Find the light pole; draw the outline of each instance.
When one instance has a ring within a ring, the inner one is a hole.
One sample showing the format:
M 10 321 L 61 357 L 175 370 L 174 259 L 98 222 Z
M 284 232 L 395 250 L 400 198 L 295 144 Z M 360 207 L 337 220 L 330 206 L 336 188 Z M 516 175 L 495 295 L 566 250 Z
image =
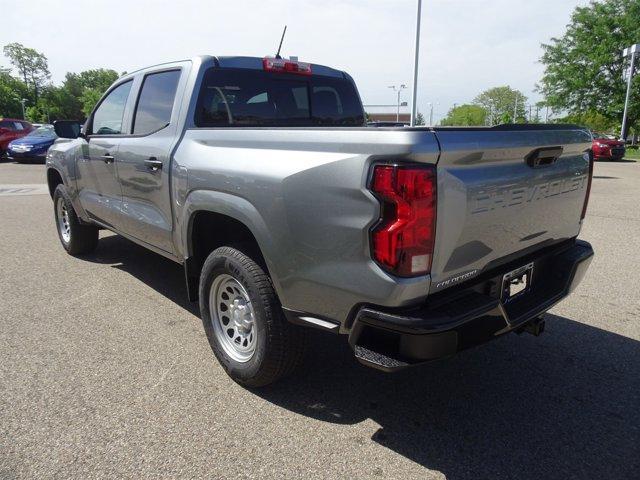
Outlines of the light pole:
M 429 122 L 429 126 L 433 126 L 433 117 L 434 107 L 434 103 L 430 102 L 429 102 L 426 104 L 430 107 Z M 441 103 L 437 102 L 436 101 L 435 105 L 439 105 Z
M 514 124 L 517 123 L 517 112 L 518 100 L 518 96 L 516 92 L 515 98 L 514 109 L 513 122 Z
M 22 112 L 23 120 L 26 120 L 25 109 L 25 103 L 29 100 L 23 98 L 21 101 L 22 108 Z
M 417 97 L 418 75 L 419 46 L 420 34 L 421 8 L 422 0 L 418 0 L 417 5 L 416 30 L 415 42 L 414 57 L 413 85 L 412 94 L 412 103 L 410 121 L 410 126 L 415 126 L 415 124 L 417 113 Z
M 634 72 L 636 55 L 640 52 L 640 44 L 636 44 L 626 48 L 623 52 L 623 58 L 631 57 L 630 64 L 630 68 L 627 80 L 627 86 L 624 110 L 621 129 L 621 136 L 624 141 L 626 141 L 628 130 L 627 120 L 628 114 L 628 107 L 630 99 L 631 89 Z
M 396 122 L 399 122 L 400 107 L 401 105 L 400 98 L 401 92 L 402 90 L 407 88 L 405 84 L 401 84 L 400 86 L 391 86 L 387 87 L 390 88 L 397 92 L 397 113 Z

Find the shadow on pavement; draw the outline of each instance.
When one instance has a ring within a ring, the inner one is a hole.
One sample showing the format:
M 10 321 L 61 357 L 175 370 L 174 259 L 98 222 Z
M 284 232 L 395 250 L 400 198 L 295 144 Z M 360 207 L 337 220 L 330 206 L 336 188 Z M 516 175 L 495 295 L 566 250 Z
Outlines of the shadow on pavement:
M 115 268 L 125 271 L 152 288 L 194 315 L 199 315 L 199 309 L 197 303 L 188 302 L 183 269 L 180 265 L 130 241 L 119 235 L 111 235 L 107 236 L 101 235 L 97 251 L 88 255 L 82 256 L 83 260 L 95 263 L 110 264 Z
M 601 163 L 635 163 L 639 160 L 628 158 L 624 158 L 622 159 L 618 159 L 596 160 L 596 162 Z
M 287 382 L 256 394 L 291 411 L 325 422 L 352 424 L 371 419 L 381 426 L 371 439 L 425 467 L 443 472 L 447 479 L 503 478 L 536 479 L 596 478 L 619 479 L 637 478 L 640 463 L 640 342 L 555 315 L 547 315 L 547 332 L 541 337 L 509 335 L 488 344 L 431 365 L 391 375 L 379 373 L 356 364 L 347 343 L 319 332 L 313 335 L 312 347 L 305 369 Z
M 395 374 L 384 374 L 359 365 L 355 360 L 344 338 L 310 330 L 310 352 L 304 365 L 296 375 L 269 388 L 253 391 L 256 395 L 283 408 L 318 421 L 350 425 L 370 419 L 379 425 L 371 440 L 425 467 L 442 472 L 449 479 L 494 478 L 544 479 L 591 478 L 621 479 L 637 478 L 640 465 L 640 342 L 560 316 L 547 315 L 547 332 L 540 337 L 508 335 L 488 344 L 446 360 Z M 102 238 L 99 249 L 85 260 L 113 265 L 131 274 L 197 316 L 197 307 L 187 301 L 181 267 L 118 236 Z M 354 442 L 365 444 L 369 438 L 353 438 Z M 336 454 L 340 454 L 340 443 L 335 443 Z

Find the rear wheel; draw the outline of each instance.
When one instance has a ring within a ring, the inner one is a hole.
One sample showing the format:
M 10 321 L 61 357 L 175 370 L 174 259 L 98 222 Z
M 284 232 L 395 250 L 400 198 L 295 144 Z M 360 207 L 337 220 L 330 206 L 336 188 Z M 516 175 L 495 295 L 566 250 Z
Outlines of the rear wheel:
M 67 252 L 72 255 L 78 255 L 92 252 L 98 244 L 99 234 L 98 228 L 92 225 L 85 225 L 81 224 L 68 196 L 65 185 L 61 184 L 56 187 L 53 198 L 54 202 L 54 212 L 57 230 L 60 241 Z
M 212 252 L 206 260 L 201 273 L 199 298 L 202 320 L 211 347 L 215 355 L 229 376 L 242 385 L 253 387 L 265 386 L 292 372 L 299 363 L 303 355 L 305 344 L 305 332 L 303 328 L 289 323 L 285 318 L 269 277 L 262 267 L 251 258 L 235 248 L 221 247 Z

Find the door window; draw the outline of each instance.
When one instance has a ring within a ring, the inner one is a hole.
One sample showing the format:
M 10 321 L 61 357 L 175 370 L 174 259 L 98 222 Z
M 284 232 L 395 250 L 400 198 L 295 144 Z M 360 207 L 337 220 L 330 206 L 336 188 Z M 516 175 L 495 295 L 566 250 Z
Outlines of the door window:
M 91 130 L 93 135 L 116 135 L 122 133 L 122 126 L 125 108 L 129 93 L 133 82 L 130 80 L 113 89 L 101 103 L 94 113 Z
M 173 106 L 180 74 L 180 70 L 174 70 L 150 74 L 145 77 L 138 100 L 134 119 L 133 134 L 144 135 L 157 131 L 165 127 L 170 123 Z

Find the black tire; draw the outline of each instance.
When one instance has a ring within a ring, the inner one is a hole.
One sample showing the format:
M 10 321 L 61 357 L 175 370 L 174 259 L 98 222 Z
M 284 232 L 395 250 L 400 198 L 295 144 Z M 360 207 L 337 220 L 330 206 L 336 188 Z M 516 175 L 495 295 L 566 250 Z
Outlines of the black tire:
M 306 345 L 306 333 L 303 327 L 289 323 L 284 316 L 281 306 L 268 275 L 262 267 L 247 255 L 232 247 L 220 247 L 212 252 L 205 261 L 200 278 L 199 293 L 201 316 L 210 345 L 217 359 L 231 378 L 241 385 L 249 387 L 261 387 L 272 383 L 294 371 L 302 359 Z M 253 313 L 253 326 L 257 333 L 255 349 L 250 359 L 240 362 L 230 356 L 215 333 L 214 321 L 218 319 L 210 310 L 210 293 L 215 280 L 220 275 L 230 276 L 242 286 L 249 297 Z
M 68 194 L 64 185 L 60 184 L 55 189 L 53 198 L 54 204 L 54 214 L 56 227 L 61 244 L 70 255 L 80 255 L 89 253 L 95 250 L 97 246 L 99 238 L 99 231 L 96 226 L 81 224 L 73 207 Z M 62 228 L 59 205 L 63 206 L 67 213 L 68 238 L 65 238 Z

